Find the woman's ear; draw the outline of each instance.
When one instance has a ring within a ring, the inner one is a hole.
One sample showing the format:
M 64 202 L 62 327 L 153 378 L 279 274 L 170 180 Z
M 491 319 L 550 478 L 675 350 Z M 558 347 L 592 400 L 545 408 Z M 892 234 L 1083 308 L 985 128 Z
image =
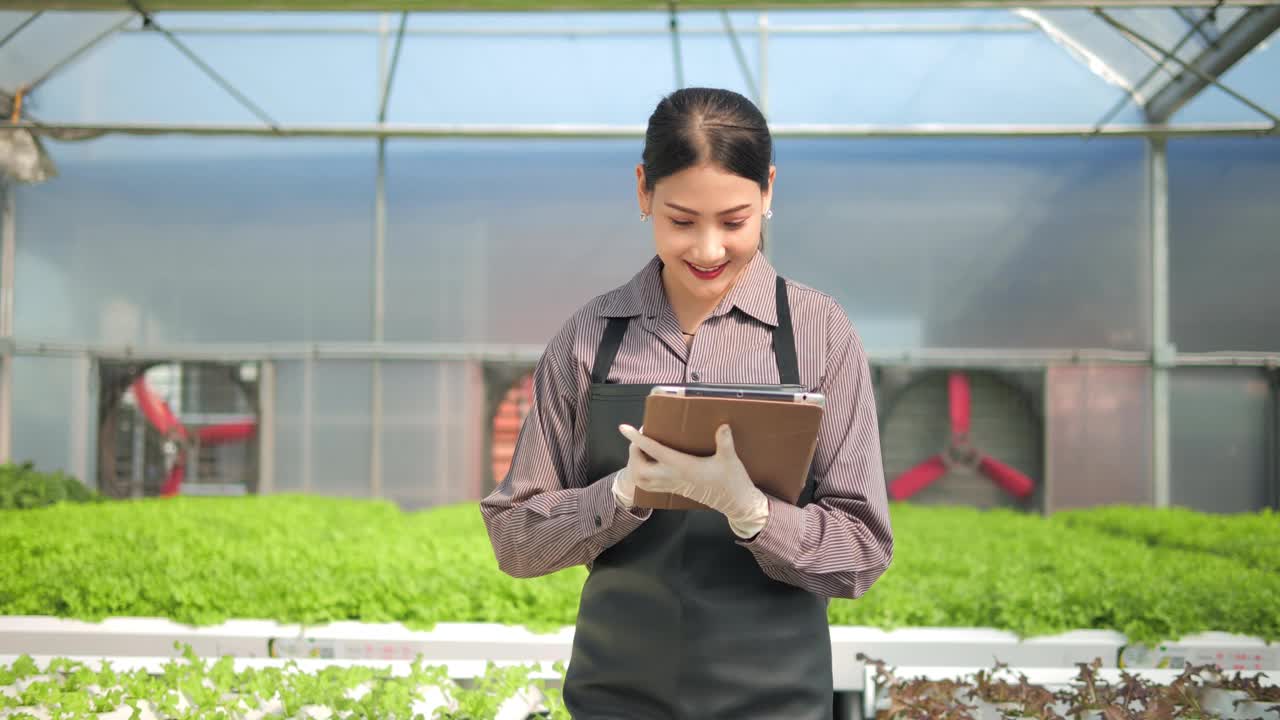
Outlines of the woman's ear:
M 768 178 L 768 189 L 762 194 L 762 214 L 767 214 L 771 207 L 774 185 L 776 177 L 776 166 L 771 165 Z
M 642 214 L 652 214 L 651 199 L 651 193 L 647 190 L 646 177 L 643 164 L 637 164 L 636 168 L 637 190 L 637 198 L 639 209 Z

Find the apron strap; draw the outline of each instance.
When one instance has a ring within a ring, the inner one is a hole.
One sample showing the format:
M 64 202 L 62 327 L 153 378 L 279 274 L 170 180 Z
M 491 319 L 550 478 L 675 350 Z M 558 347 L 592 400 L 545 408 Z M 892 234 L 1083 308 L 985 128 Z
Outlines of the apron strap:
M 777 279 L 776 292 L 777 316 L 777 325 L 774 331 L 773 344 L 781 385 L 800 385 L 800 376 L 793 329 L 785 278 L 779 275 Z
M 794 334 L 785 279 L 778 275 L 776 288 L 777 322 L 773 335 L 775 357 L 781 385 L 800 385 L 800 376 Z M 609 318 L 597 351 L 591 378 L 593 384 L 605 384 L 630 323 L 631 317 Z
M 597 351 L 592 376 L 592 384 L 602 384 L 606 383 L 609 372 L 613 364 L 629 325 L 631 317 L 616 317 L 609 319 L 600 344 Z

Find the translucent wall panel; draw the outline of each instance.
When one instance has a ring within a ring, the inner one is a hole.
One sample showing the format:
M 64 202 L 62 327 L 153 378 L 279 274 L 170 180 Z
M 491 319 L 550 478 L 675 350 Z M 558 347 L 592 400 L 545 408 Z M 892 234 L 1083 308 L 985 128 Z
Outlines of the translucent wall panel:
M 388 167 L 387 307 L 386 336 L 391 341 L 478 341 L 544 344 L 576 309 L 593 297 L 627 281 L 654 254 L 650 226 L 639 223 L 634 174 L 642 146 L 638 141 L 524 142 L 399 142 L 390 144 Z
M 1149 504 L 1153 501 L 1151 466 L 1150 371 L 1142 367 L 1106 367 L 1070 366 L 1049 369 L 1047 377 L 1046 445 L 1046 512 L 1108 504 Z
M 383 496 L 411 509 L 480 498 L 483 388 L 477 371 L 465 362 L 384 361 L 382 365 L 383 411 L 381 447 Z M 372 363 L 323 361 L 311 363 L 291 361 L 277 363 L 275 492 L 305 492 L 327 495 L 369 497 L 372 493 L 370 476 Z
M 1216 368 L 1183 368 L 1173 372 L 1171 384 L 1171 503 L 1209 512 L 1246 512 L 1266 507 L 1269 501 L 1269 486 L 1273 481 L 1268 464 L 1269 442 L 1280 441 L 1269 426 L 1273 400 L 1269 396 L 1271 391 L 1265 373 L 1254 369 Z
M 780 272 L 833 294 L 843 304 L 872 351 L 926 347 L 1098 347 L 1140 350 L 1150 338 L 1146 284 L 1143 149 L 1141 141 L 1015 140 L 993 141 L 807 141 L 783 140 L 777 148 L 778 180 L 768 243 Z
M 1142 145 L 1138 142 L 1021 141 L 786 141 L 778 145 L 779 178 L 768 247 L 781 271 L 833 294 L 845 305 L 872 350 L 888 350 L 928 346 L 1145 348 L 1149 333 L 1145 280 Z M 640 152 L 639 142 L 394 143 L 389 164 L 387 338 L 394 340 L 459 340 L 542 343 L 587 299 L 626 281 L 653 251 L 650 231 L 636 220 L 633 168 Z
M 384 495 L 407 509 L 480 499 L 483 389 L 478 368 L 464 362 L 384 362 L 383 367 L 382 475 Z
M 365 497 L 370 495 L 371 413 L 371 384 L 370 363 L 326 361 L 315 364 L 311 452 L 312 490 L 320 494 Z
M 309 418 L 312 405 L 309 395 L 314 391 L 314 364 L 309 369 L 307 363 L 294 361 L 275 361 L 275 417 L 274 427 L 275 441 L 273 471 L 273 493 L 304 492 L 308 491 L 312 470 Z
M 18 337 L 128 343 L 368 340 L 371 336 L 372 220 L 375 161 L 372 141 L 259 141 L 204 138 L 191 140 L 110 138 L 81 145 L 53 145 L 62 176 L 46 184 L 18 190 L 15 326 Z
M 81 396 L 74 390 L 87 388 L 78 373 L 84 366 L 73 359 L 17 356 L 13 362 L 12 435 L 12 457 L 15 462 L 33 462 L 38 469 L 71 473 L 80 478 L 87 469 L 88 452 L 87 435 L 75 428 L 77 403 L 82 411 L 89 398 Z M 93 479 L 89 477 L 89 486 L 95 485 Z
M 1280 294 L 1277 290 L 1277 270 L 1280 266 L 1280 241 L 1276 240 L 1280 219 L 1280 142 L 1273 140 L 1219 139 L 1175 141 L 1169 144 L 1171 337 L 1181 351 L 1280 351 Z
M 311 363 L 291 361 L 277 363 L 277 407 L 275 477 L 275 492 L 299 491 L 332 496 L 368 497 L 371 493 L 370 476 L 371 430 L 371 363 L 348 361 L 318 361 Z

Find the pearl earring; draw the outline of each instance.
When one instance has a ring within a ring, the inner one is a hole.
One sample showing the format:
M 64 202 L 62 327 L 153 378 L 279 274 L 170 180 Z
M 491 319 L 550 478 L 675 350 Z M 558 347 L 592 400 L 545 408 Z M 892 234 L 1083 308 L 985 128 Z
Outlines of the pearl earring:
M 771 209 L 767 209 L 763 217 L 767 220 L 772 218 L 773 214 L 773 213 Z

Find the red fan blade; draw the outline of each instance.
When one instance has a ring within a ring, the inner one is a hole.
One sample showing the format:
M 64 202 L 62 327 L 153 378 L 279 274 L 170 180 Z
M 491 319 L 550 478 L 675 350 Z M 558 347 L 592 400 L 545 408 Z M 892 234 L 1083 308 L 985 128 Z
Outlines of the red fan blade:
M 145 382 L 144 378 L 139 377 L 131 386 L 137 405 L 144 416 L 161 435 L 168 436 L 175 430 L 181 437 L 186 438 L 186 430 L 177 420 L 168 406 L 163 400 L 151 392 Z
M 1024 498 L 1032 493 L 1035 483 L 1027 476 L 1014 468 L 992 458 L 984 456 L 979 463 L 979 469 L 1007 492 L 1015 497 Z
M 173 497 L 177 495 L 185 478 L 185 456 L 180 454 L 161 489 L 161 497 Z
M 200 428 L 197 432 L 200 442 L 206 445 L 212 445 L 245 440 L 253 436 L 256 431 L 256 422 L 241 422 L 217 425 Z
M 965 373 L 959 372 L 952 372 L 949 376 L 948 386 L 951 427 L 953 437 L 968 437 L 970 428 L 970 416 L 971 404 L 969 379 Z
M 929 485 L 946 473 L 946 467 L 940 456 L 933 456 L 916 466 L 904 472 L 891 482 L 889 486 L 890 496 L 895 500 L 902 500 L 910 497 Z

